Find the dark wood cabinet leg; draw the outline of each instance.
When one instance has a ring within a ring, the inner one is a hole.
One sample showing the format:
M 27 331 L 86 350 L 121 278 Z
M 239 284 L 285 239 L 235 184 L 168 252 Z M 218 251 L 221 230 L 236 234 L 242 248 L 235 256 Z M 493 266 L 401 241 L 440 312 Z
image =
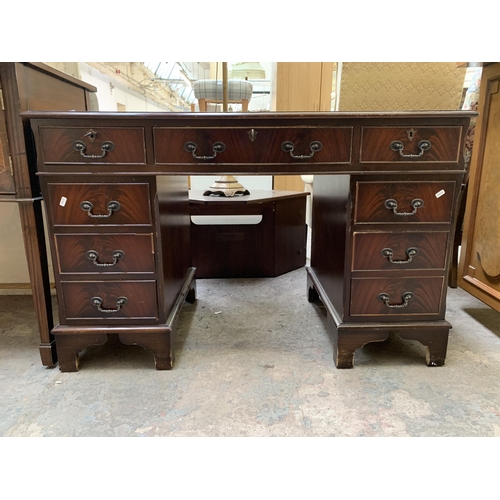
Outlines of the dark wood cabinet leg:
M 334 347 L 334 360 L 336 368 L 353 368 L 355 351 L 367 344 L 373 342 L 381 342 L 386 340 L 389 336 L 389 330 L 382 330 L 366 328 L 354 328 L 350 326 L 336 325 L 330 314 L 328 317 L 328 327 L 333 339 Z
M 427 366 L 442 366 L 445 362 L 449 334 L 450 324 L 444 321 L 442 326 L 427 327 L 423 326 L 394 325 L 390 327 L 386 325 L 379 325 L 379 327 L 361 326 L 354 326 L 347 324 L 336 326 L 334 321 L 328 316 L 329 331 L 332 335 L 334 346 L 334 360 L 337 368 L 352 368 L 356 350 L 371 342 L 381 342 L 387 340 L 391 331 L 397 331 L 402 340 L 415 340 L 427 347 L 426 360 Z
M 31 200 L 19 202 L 19 209 L 23 232 L 24 243 L 33 296 L 35 311 L 37 319 L 40 338 L 39 348 L 42 364 L 49 367 L 57 365 L 57 356 L 54 336 L 52 335 L 53 321 L 52 302 L 50 292 L 50 281 L 48 271 L 48 264 L 42 213 L 41 200 Z
M 333 334 L 334 352 L 334 361 L 336 368 L 353 368 L 354 364 L 354 360 L 355 350 L 344 340 L 348 340 L 341 335 L 339 336 L 338 330 L 335 327 L 335 333 Z
M 422 330 L 413 330 L 401 331 L 399 334 L 400 338 L 408 340 L 415 340 L 427 347 L 426 358 L 426 362 L 427 366 L 443 366 L 445 363 L 449 334 L 450 325 L 439 328 Z
M 444 365 L 446 356 L 449 333 L 451 325 L 447 324 L 441 327 L 411 327 L 396 325 L 390 328 L 382 328 L 381 324 L 379 328 L 361 327 L 355 327 L 348 325 L 342 325 L 336 326 L 334 321 L 328 316 L 329 329 L 332 335 L 334 344 L 334 360 L 337 368 L 353 368 L 354 355 L 356 350 L 371 342 L 381 342 L 387 340 L 391 331 L 398 331 L 401 339 L 406 340 L 415 340 L 427 347 L 426 360 L 427 366 L 440 366 Z
M 61 372 L 74 372 L 78 371 L 79 365 L 79 354 L 82 350 L 91 345 L 103 345 L 108 339 L 108 335 L 96 333 L 97 334 L 88 333 L 90 334 L 56 334 L 57 350 L 59 361 L 59 367 Z
M 156 370 L 168 370 L 172 369 L 174 360 L 174 353 L 171 340 L 171 329 L 165 329 L 161 331 L 142 333 L 120 333 L 119 338 L 121 342 L 127 345 L 138 345 L 153 353 L 155 361 Z

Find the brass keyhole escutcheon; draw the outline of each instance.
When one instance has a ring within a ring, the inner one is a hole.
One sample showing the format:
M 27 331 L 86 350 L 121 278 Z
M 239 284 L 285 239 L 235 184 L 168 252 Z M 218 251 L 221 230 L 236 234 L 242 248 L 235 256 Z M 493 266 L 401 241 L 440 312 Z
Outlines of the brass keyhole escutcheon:
M 97 133 L 95 130 L 91 129 L 83 136 L 89 138 L 91 142 L 94 142 L 96 138 L 97 134 Z
M 407 136 L 410 142 L 411 141 L 414 139 L 416 132 L 415 130 L 411 128 L 412 129 L 407 130 Z

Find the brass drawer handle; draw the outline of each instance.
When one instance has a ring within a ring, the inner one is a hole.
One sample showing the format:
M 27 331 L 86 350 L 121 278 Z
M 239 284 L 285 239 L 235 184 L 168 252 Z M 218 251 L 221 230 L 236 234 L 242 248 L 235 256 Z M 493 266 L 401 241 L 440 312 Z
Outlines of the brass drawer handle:
M 281 146 L 281 149 L 286 152 L 289 152 L 290 156 L 295 159 L 309 159 L 314 156 L 315 152 L 319 152 L 322 148 L 322 143 L 318 141 L 313 141 L 309 144 L 309 148 L 312 154 L 308 155 L 294 155 L 293 152 L 295 147 L 293 142 L 289 141 L 284 141 Z
M 79 205 L 82 210 L 87 212 L 88 216 L 95 218 L 105 218 L 109 217 L 116 211 L 120 209 L 120 203 L 117 201 L 112 201 L 108 202 L 107 206 L 108 212 L 107 214 L 92 214 L 91 212 L 93 208 L 93 204 L 88 201 L 84 201 Z
M 418 253 L 418 249 L 414 247 L 409 247 L 406 251 L 408 258 L 407 260 L 393 260 L 393 250 L 390 248 L 385 248 L 381 251 L 381 255 L 386 258 L 388 258 L 389 262 L 393 263 L 394 264 L 406 264 L 412 262 L 413 257 L 415 257 Z
M 194 158 L 198 160 L 207 160 L 216 158 L 217 154 L 226 151 L 226 145 L 221 142 L 214 142 L 212 149 L 214 154 L 211 156 L 197 156 L 196 153 L 197 147 L 198 147 L 196 143 L 190 141 L 185 143 L 184 150 L 191 153 Z
M 125 253 L 120 250 L 115 250 L 112 255 L 114 261 L 110 263 L 101 263 L 97 261 L 99 256 L 97 251 L 93 250 L 86 251 L 86 257 L 93 262 L 94 265 L 102 267 L 108 267 L 113 266 L 117 264 L 119 260 L 125 257 Z
M 418 147 L 421 153 L 417 154 L 403 154 L 404 144 L 400 141 L 395 141 L 391 142 L 390 147 L 392 151 L 398 151 L 401 157 L 406 158 L 416 158 L 420 157 L 427 151 L 431 149 L 431 142 L 427 140 L 423 140 L 418 143 Z
M 391 308 L 402 308 L 408 306 L 409 301 L 414 298 L 414 294 L 411 292 L 407 292 L 403 293 L 402 298 L 404 302 L 400 304 L 390 304 L 389 301 L 389 295 L 386 293 L 380 293 L 378 296 L 378 300 L 384 302 L 385 306 Z
M 385 208 L 392 210 L 395 215 L 402 216 L 408 216 L 416 214 L 418 209 L 424 207 L 424 202 L 420 199 L 416 199 L 412 200 L 411 205 L 414 210 L 411 212 L 397 212 L 397 202 L 393 199 L 387 199 L 384 204 Z
M 119 311 L 122 307 L 128 303 L 128 298 L 126 297 L 118 297 L 116 301 L 116 309 L 105 309 L 101 308 L 103 301 L 101 297 L 91 297 L 90 301 L 92 305 L 97 307 L 98 312 L 109 313 L 114 313 Z
M 104 158 L 108 152 L 114 151 L 115 147 L 114 143 L 110 141 L 104 141 L 101 146 L 102 155 L 90 155 L 84 154 L 87 146 L 82 140 L 78 140 L 73 142 L 73 149 L 78 152 L 85 158 L 93 159 L 97 159 Z

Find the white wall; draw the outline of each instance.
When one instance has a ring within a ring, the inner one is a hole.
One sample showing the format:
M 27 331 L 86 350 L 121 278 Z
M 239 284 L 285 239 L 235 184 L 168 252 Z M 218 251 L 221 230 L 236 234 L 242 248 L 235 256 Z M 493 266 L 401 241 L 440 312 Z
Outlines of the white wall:
M 118 111 L 118 103 L 125 105 L 126 111 L 137 112 L 143 112 L 168 111 L 167 107 L 153 101 L 128 87 L 127 85 L 102 73 L 95 68 L 85 63 L 80 63 L 80 67 L 81 79 L 86 82 L 97 87 L 97 95 L 100 111 Z
M 2 202 L 0 205 L 0 295 L 13 293 L 18 294 L 31 294 L 30 282 L 27 261 L 25 253 L 23 236 L 18 204 L 15 202 Z M 54 283 L 52 262 L 48 254 L 48 266 L 50 281 Z M 46 236 L 47 251 L 50 255 L 49 242 L 48 237 Z M 42 203 L 43 212 L 45 215 L 45 210 Z
M 26 260 L 20 220 L 18 204 L 15 202 L 0 203 L 0 283 L 29 283 L 28 269 Z

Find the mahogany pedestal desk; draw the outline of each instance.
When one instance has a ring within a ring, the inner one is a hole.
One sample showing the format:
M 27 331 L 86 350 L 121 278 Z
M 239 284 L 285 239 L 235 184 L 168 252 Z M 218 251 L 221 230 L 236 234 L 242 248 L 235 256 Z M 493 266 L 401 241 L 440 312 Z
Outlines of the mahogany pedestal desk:
M 142 345 L 154 353 L 157 369 L 171 368 L 173 360 L 172 338 L 183 300 L 195 301 L 195 271 L 190 262 L 189 206 L 187 176 L 201 174 L 315 174 L 311 263 L 307 270 L 307 299 L 321 299 L 327 311 L 334 347 L 334 364 L 339 368 L 352 368 L 355 350 L 370 342 L 386 340 L 391 332 L 399 332 L 400 338 L 420 341 L 427 349 L 426 363 L 430 366 L 444 365 L 450 325 L 445 319 L 448 270 L 457 210 L 457 200 L 465 170 L 463 154 L 464 140 L 472 112 L 452 111 L 448 112 L 334 113 L 73 113 L 28 112 L 37 152 L 38 173 L 46 206 L 59 307 L 59 324 L 53 328 L 61 371 L 78 370 L 78 353 L 88 345 L 105 343 L 108 334 L 117 334 L 124 343 Z

